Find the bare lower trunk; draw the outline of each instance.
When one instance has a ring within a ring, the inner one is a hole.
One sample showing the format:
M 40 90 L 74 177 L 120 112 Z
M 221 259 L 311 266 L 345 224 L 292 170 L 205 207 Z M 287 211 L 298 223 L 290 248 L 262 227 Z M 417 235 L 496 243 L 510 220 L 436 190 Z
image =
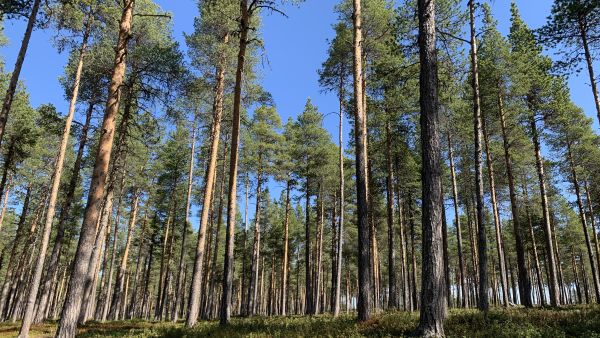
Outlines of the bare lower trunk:
M 447 134 L 448 147 L 452 185 L 453 199 L 457 240 L 458 261 L 459 267 L 459 282 L 461 294 L 461 306 L 465 308 L 469 307 L 468 296 L 468 288 L 466 280 L 466 269 L 463 252 L 462 233 L 461 223 L 459 211 L 458 190 L 457 185 L 453 151 L 451 136 L 449 130 Z
M 283 250 L 283 254 L 281 272 L 282 270 L 281 285 L 280 308 L 280 314 L 284 317 L 287 313 L 288 277 L 289 259 L 289 227 L 290 205 L 290 201 L 291 181 L 288 179 L 286 187 L 285 213 L 284 220 L 284 227 Z

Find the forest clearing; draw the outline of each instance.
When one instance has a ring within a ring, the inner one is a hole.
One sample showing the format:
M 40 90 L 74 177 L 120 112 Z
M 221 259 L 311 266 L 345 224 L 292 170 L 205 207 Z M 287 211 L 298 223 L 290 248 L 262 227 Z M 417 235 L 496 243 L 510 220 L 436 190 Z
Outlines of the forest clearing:
M 600 337 L 600 102 L 596 75 L 600 50 L 600 1 L 596 0 L 158 0 L 0 0 L 0 123 L 0 337 L 360 337 L 364 336 L 473 337 Z

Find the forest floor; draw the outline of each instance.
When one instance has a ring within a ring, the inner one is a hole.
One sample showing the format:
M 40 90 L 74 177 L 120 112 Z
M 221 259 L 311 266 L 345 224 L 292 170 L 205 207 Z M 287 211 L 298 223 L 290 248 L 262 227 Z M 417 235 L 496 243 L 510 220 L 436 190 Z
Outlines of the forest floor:
M 395 337 L 410 336 L 414 331 L 418 323 L 418 313 L 396 312 L 387 312 L 375 315 L 367 323 L 357 323 L 354 316 L 344 315 L 336 319 L 328 315 L 308 317 L 303 316 L 236 318 L 232 319 L 231 325 L 225 328 L 220 327 L 217 321 L 201 322 L 193 329 L 185 329 L 182 323 L 174 323 L 139 321 L 105 322 L 107 323 L 91 322 L 80 329 L 78 337 L 260 337 Z M 490 310 L 487 322 L 482 314 L 475 310 L 464 310 L 452 309 L 445 326 L 447 337 L 588 337 L 600 337 L 600 306 L 570 306 L 557 309 L 541 308 L 530 310 L 519 308 Z M 30 337 L 52 337 L 57 324 L 49 322 L 33 327 Z M 19 324 L 1 323 L 0 328 L 0 337 L 17 337 Z

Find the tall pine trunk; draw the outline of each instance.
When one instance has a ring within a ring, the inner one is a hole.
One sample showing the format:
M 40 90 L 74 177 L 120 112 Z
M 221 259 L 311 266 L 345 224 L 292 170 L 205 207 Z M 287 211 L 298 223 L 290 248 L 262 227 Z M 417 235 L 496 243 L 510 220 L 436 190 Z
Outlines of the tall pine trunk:
M 549 274 L 549 278 L 548 282 L 549 286 L 550 304 L 552 306 L 556 306 L 560 305 L 560 300 L 557 273 L 556 272 L 556 258 L 554 254 L 551 223 L 549 209 L 549 205 L 546 188 L 546 180 L 538 130 L 536 124 L 535 117 L 531 115 L 530 123 L 534 148 L 540 193 L 543 218 L 547 263 Z
M 508 133 L 501 89 L 501 83 L 498 87 L 497 99 L 502 133 L 506 171 L 509 188 L 509 194 L 510 200 L 515 241 L 515 245 L 517 260 L 519 294 L 521 302 L 525 307 L 529 308 L 533 306 L 531 295 L 531 281 L 526 267 L 525 258 L 525 248 L 523 236 L 523 230 L 519 218 L 520 217 L 513 170 L 512 157 L 510 150 L 510 141 L 508 137 Z
M 112 76 L 109 87 L 109 93 L 98 150 L 95 162 L 81 231 L 72 271 L 57 331 L 55 337 L 71 337 L 75 335 L 88 263 L 91 255 L 93 243 L 96 233 L 96 226 L 105 189 L 105 182 L 109 167 L 110 157 L 112 152 L 116 118 L 119 110 L 120 89 L 125 74 L 127 43 L 131 35 L 131 27 L 133 12 L 134 0 L 125 0 L 122 15 L 119 26 L 119 34 Z
M 443 206 L 441 160 L 439 132 L 438 91 L 435 9 L 435 0 L 418 0 L 419 36 L 418 40 L 420 59 L 420 105 L 421 113 L 420 118 L 422 153 L 422 232 L 423 236 L 422 245 L 422 277 L 420 319 L 418 330 L 419 334 L 428 337 L 444 336 L 444 329 L 443 324 L 446 314 L 445 286 L 442 239 L 442 210 Z
M 227 224 L 225 252 L 220 315 L 220 325 L 228 325 L 231 315 L 231 305 L 233 282 L 234 250 L 234 241 L 237 210 L 237 182 L 239 151 L 240 125 L 241 119 L 240 115 L 241 107 L 242 81 L 243 81 L 246 51 L 248 43 L 248 33 L 250 29 L 250 25 L 251 13 L 248 8 L 248 0 L 240 0 L 240 7 L 241 14 L 240 25 L 239 48 L 238 54 L 234 93 L 230 155 L 229 183 Z
M 482 136 L 481 128 L 482 124 L 482 117 L 480 103 L 480 91 L 478 67 L 477 42 L 476 40 L 474 0 L 469 0 L 470 26 L 471 63 L 473 98 L 473 111 L 475 159 L 475 184 L 476 212 L 477 232 L 479 276 L 479 288 L 478 309 L 486 312 L 489 310 L 488 287 L 487 260 L 487 240 L 486 229 L 484 221 L 483 180 L 482 155 L 482 148 L 481 144 Z
M 213 120 L 209 158 L 207 169 L 204 182 L 205 182 L 201 216 L 196 249 L 196 256 L 193 269 L 186 322 L 186 327 L 191 327 L 195 325 L 197 321 L 200 309 L 200 301 L 202 281 L 206 231 L 213 197 L 213 188 L 215 179 L 220 136 L 222 115 L 223 113 L 223 103 L 225 80 L 225 61 L 223 55 L 217 68 L 217 82 L 214 90 L 215 94 L 213 106 Z M 226 44 L 228 40 L 227 33 L 223 39 Z
M 361 81 L 363 78 L 363 65 L 362 46 L 363 42 L 362 31 L 361 0 L 353 0 L 354 15 L 353 16 L 353 37 L 353 57 L 355 116 L 356 177 L 357 203 L 358 251 L 358 275 L 359 280 L 358 311 L 358 320 L 363 321 L 369 320 L 370 314 L 370 301 L 371 297 L 370 282 L 370 271 L 371 259 L 369 249 L 369 224 L 368 217 L 369 213 L 368 206 L 368 167 L 367 144 L 367 128 L 363 88 Z
M 195 153 L 198 114 L 195 112 L 190 143 L 190 152 L 188 172 L 188 181 L 187 186 L 185 220 L 182 229 L 181 251 L 180 252 L 179 265 L 176 283 L 177 296 L 176 297 L 172 320 L 177 323 L 179 316 L 182 295 L 184 294 L 182 284 L 185 285 L 185 281 L 183 277 L 185 262 L 185 256 L 187 240 L 187 233 L 190 226 L 191 225 L 189 217 L 191 205 L 193 181 L 194 177 Z
M 496 192 L 495 175 L 492 156 L 489 143 L 489 136 L 487 131 L 485 117 L 482 115 L 482 129 L 484 140 L 488 173 L 488 177 L 490 188 L 491 200 L 493 212 L 495 229 L 496 246 L 498 258 L 498 263 L 500 270 L 500 280 L 502 291 L 502 301 L 504 306 L 508 308 L 509 303 L 508 296 L 508 288 L 507 275 L 504 254 L 504 242 L 502 234 L 502 228 Z
M 68 114 L 66 118 L 52 177 L 51 189 L 46 214 L 40 247 L 38 253 L 37 264 L 36 262 L 33 278 L 30 283 L 29 293 L 25 310 L 19 334 L 20 337 L 27 337 L 33 318 L 38 292 L 41 282 L 45 258 L 50 238 L 53 223 L 60 184 L 66 152 L 70 135 L 71 126 L 75 111 L 75 107 L 77 102 L 84 59 L 86 53 L 91 21 L 89 14 L 85 20 L 83 40 L 79 51 L 79 55 Z

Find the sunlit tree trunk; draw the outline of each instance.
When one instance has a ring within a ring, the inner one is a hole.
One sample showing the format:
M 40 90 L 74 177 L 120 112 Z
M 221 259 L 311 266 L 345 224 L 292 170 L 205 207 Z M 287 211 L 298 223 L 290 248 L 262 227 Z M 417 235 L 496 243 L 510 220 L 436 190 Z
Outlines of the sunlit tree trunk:
M 105 180 L 108 173 L 109 165 L 113 144 L 115 124 L 119 108 L 120 89 L 125 73 L 125 66 L 127 43 L 130 37 L 133 12 L 134 0 L 124 0 L 122 15 L 119 26 L 119 34 L 113 70 L 108 93 L 109 93 L 98 150 L 92 176 L 84 218 L 70 280 L 57 331 L 55 337 L 70 337 L 75 336 L 84 285 L 87 267 L 92 252 L 92 245 L 96 234 L 95 230 L 105 189 Z
M 223 55 L 218 68 L 217 66 L 217 81 L 214 92 L 215 96 L 213 106 L 213 121 L 209 159 L 204 182 L 204 191 L 197 246 L 196 247 L 196 256 L 192 276 L 186 321 L 186 326 L 191 327 L 195 325 L 197 321 L 200 309 L 200 302 L 203 268 L 202 264 L 204 256 L 206 230 L 209 217 L 209 212 L 213 197 L 213 187 L 215 179 L 221 127 L 221 123 L 223 111 L 223 103 L 225 80 L 225 61 Z M 223 39 L 226 44 L 228 41 L 229 35 L 227 33 Z
M 220 321 L 221 325 L 225 325 L 229 323 L 231 314 L 231 304 L 233 281 L 234 249 L 234 241 L 237 210 L 237 175 L 238 171 L 240 124 L 241 99 L 242 81 L 243 80 L 246 52 L 248 41 L 248 32 L 250 28 L 250 24 L 251 14 L 248 10 L 248 0 L 240 0 L 240 6 L 241 16 L 240 25 L 239 48 L 235 81 L 232 122 L 230 166 L 229 173 L 229 184 L 227 224 L 224 266 L 220 315 Z
M 363 88 L 361 81 L 363 78 L 363 63 L 362 48 L 363 40 L 362 33 L 361 0 L 353 0 L 354 13 L 353 18 L 353 30 L 354 34 L 353 53 L 355 116 L 356 177 L 357 199 L 357 205 L 358 249 L 359 290 L 358 301 L 358 320 L 363 321 L 369 320 L 370 315 L 370 268 L 371 262 L 369 248 L 368 193 L 368 170 L 366 114 L 364 108 L 364 101 Z

